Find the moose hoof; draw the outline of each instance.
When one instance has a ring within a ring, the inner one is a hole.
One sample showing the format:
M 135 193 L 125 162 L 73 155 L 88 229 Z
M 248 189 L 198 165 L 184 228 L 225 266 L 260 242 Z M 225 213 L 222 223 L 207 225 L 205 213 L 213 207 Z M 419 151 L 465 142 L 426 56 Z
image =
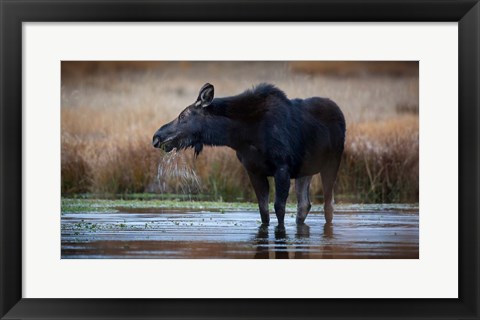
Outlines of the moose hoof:
M 331 212 L 325 212 L 325 219 L 326 223 L 331 223 L 333 220 L 333 211 Z
M 331 223 L 333 219 L 334 208 L 333 207 L 331 204 L 327 204 L 326 206 L 325 204 L 324 211 L 325 219 L 326 223 Z
M 264 225 L 268 226 L 270 221 L 269 215 L 262 215 L 261 217 L 262 225 Z

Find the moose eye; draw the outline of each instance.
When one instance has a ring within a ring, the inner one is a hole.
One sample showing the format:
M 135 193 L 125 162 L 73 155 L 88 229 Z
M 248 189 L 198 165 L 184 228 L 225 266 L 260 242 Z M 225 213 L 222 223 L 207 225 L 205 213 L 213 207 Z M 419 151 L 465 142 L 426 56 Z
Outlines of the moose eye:
M 183 120 L 185 118 L 185 114 L 183 113 L 182 112 L 179 116 L 179 120 Z

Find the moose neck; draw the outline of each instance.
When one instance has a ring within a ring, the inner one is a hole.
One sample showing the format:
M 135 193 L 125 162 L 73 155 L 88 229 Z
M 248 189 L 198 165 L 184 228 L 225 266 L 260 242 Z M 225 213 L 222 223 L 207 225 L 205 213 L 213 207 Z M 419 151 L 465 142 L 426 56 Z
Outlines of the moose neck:
M 209 107 L 209 114 L 206 118 L 206 125 L 202 135 L 203 144 L 215 146 L 228 146 L 237 151 L 245 146 L 249 142 L 247 137 L 251 136 L 251 131 L 262 117 L 266 109 L 260 106 L 263 100 L 253 98 L 248 94 L 243 93 L 237 96 L 214 99 L 212 103 Z
M 236 149 L 236 144 L 234 140 L 233 142 L 232 136 L 237 129 L 238 131 L 238 124 L 234 121 L 226 117 L 218 115 L 213 116 L 207 118 L 205 128 L 202 134 L 202 140 L 203 144 L 213 146 L 227 146 Z

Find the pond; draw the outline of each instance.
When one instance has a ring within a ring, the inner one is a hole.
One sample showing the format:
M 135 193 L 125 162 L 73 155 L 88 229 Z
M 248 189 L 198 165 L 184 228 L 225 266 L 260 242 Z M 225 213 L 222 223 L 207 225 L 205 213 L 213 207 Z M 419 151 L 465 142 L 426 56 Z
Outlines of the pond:
M 309 258 L 314 259 L 417 259 L 419 255 L 419 219 L 418 208 L 403 209 L 373 208 L 366 210 L 355 208 L 336 212 L 333 224 L 326 224 L 322 212 L 310 212 L 305 224 L 296 226 L 294 213 L 287 213 L 284 227 L 277 227 L 275 214 L 271 214 L 271 226 L 261 226 L 258 211 L 204 211 L 189 209 L 119 208 L 119 212 L 64 213 L 61 219 L 61 258 L 66 259 L 74 258 L 93 259 L 142 259 L 146 258 L 163 259 L 295 259 Z

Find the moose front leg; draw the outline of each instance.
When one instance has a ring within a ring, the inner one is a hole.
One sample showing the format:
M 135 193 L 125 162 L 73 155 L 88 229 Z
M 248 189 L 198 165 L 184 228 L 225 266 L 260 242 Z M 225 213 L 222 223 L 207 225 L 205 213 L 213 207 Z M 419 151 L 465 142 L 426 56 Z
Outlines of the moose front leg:
M 279 226 L 284 224 L 285 209 L 286 203 L 288 197 L 290 186 L 290 176 L 287 167 L 280 167 L 276 172 L 274 177 L 275 181 L 275 201 L 274 206 Z
M 269 224 L 269 211 L 268 207 L 269 201 L 269 185 L 267 177 L 258 175 L 248 172 L 249 177 L 254 190 L 258 201 L 260 214 L 261 216 L 262 224 L 267 225 Z

